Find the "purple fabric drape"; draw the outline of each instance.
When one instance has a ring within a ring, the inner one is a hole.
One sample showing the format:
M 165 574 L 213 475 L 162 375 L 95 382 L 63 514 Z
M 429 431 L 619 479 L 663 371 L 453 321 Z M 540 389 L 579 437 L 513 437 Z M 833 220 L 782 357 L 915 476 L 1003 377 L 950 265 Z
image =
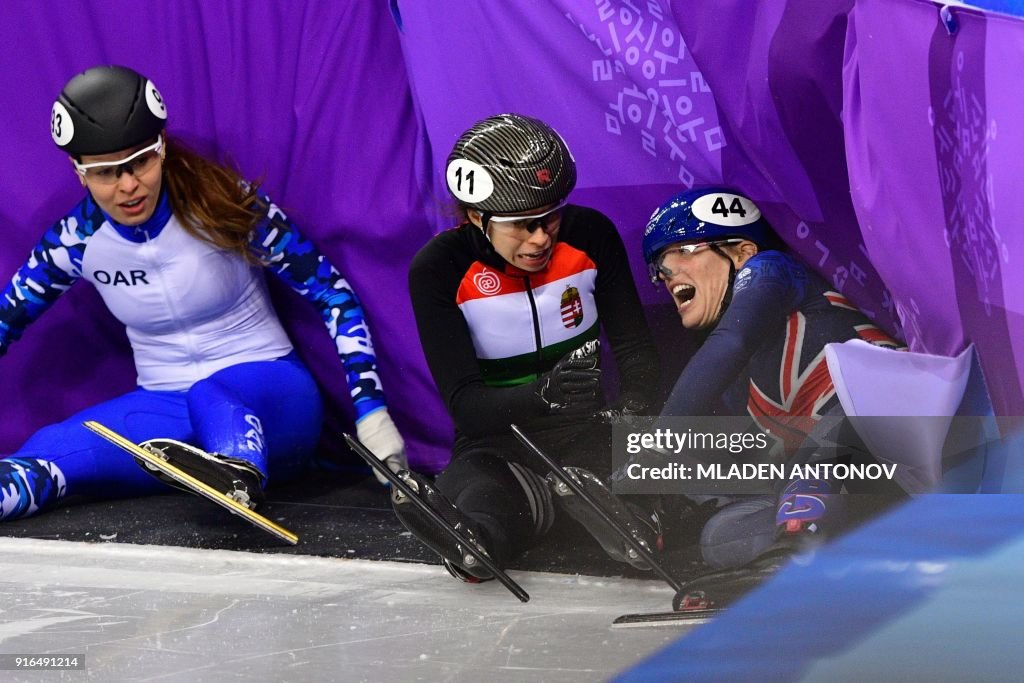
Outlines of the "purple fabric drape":
M 1020 67 L 1024 62 L 1024 20 L 963 8 L 952 9 L 950 27 L 941 19 L 939 5 L 922 0 L 858 0 L 850 19 L 844 75 L 846 108 L 844 115 L 852 193 L 870 257 L 893 293 L 912 349 L 951 356 L 972 342 L 976 345 L 996 411 L 1007 416 L 1024 414 L 1021 365 L 1014 358 L 1024 352 L 1023 277 L 1015 264 L 1024 250 L 1024 238 L 1018 225 L 1024 206 L 1020 185 L 1024 174 L 1024 131 L 1019 123 L 1024 109 L 1019 93 Z
M 645 283 L 647 273 L 638 249 L 642 229 L 655 206 L 683 187 L 720 180 L 722 151 L 728 144 L 718 123 L 714 99 L 684 42 L 672 14 L 658 2 L 553 0 L 541 3 L 463 3 L 459 2 L 401 3 L 402 47 L 432 160 L 431 193 L 438 208 L 449 204 L 443 176 L 445 161 L 458 135 L 476 121 L 507 110 L 545 120 L 563 135 L 579 166 L 578 187 L 571 200 L 602 210 L 618 225 L 628 247 L 641 294 L 648 302 L 668 300 Z M 439 228 L 449 227 L 452 221 L 442 207 Z
M 0 85 L 8 103 L 0 113 L 0 187 L 4 192 L 0 277 L 7 279 L 46 226 L 80 197 L 81 188 L 47 135 L 50 105 L 69 76 L 98 63 L 124 63 L 155 80 L 170 105 L 170 130 L 206 153 L 230 155 L 250 178 L 255 176 L 354 284 L 368 311 L 389 399 L 416 465 L 435 470 L 445 461 L 452 428 L 430 380 L 415 336 L 406 283 L 408 261 L 433 234 L 455 222 L 443 183 L 443 164 L 458 133 L 478 119 L 505 110 L 544 118 L 563 133 L 580 166 L 580 183 L 573 200 L 605 211 L 623 232 L 642 296 L 649 306 L 668 300 L 646 284 L 638 247 L 641 230 L 653 207 L 680 188 L 724 180 L 750 194 L 790 245 L 890 332 L 904 335 L 914 350 L 952 355 L 975 342 L 999 413 L 1021 414 L 1021 278 L 1014 266 L 1024 239 L 1012 222 L 1022 212 L 1019 68 L 1024 56 L 1024 22 L 957 7 L 958 30 L 951 36 L 939 18 L 939 5 L 928 0 L 558 0 L 532 3 L 392 2 L 397 22 L 384 1 L 340 3 L 254 1 L 245 3 L 70 1 L 53 7 L 17 0 L 0 4 L 0 24 L 8 28 L 0 62 Z M 0 382 L 8 399 L 0 426 L 0 452 L 10 452 L 36 428 L 132 387 L 134 375 L 124 334 L 85 284 L 72 290 L 0 360 Z M 290 293 L 279 293 L 278 302 L 298 346 L 332 396 L 334 421 L 343 426 L 350 414 L 342 373 L 318 319 Z

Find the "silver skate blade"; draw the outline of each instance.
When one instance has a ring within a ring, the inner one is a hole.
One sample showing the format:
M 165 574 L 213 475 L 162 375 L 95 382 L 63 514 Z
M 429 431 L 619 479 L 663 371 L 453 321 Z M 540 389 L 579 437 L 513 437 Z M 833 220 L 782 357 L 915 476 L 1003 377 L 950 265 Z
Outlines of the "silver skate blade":
M 349 447 L 375 470 L 391 482 L 394 488 L 408 498 L 442 530 L 492 573 L 495 578 L 500 582 L 522 602 L 529 602 L 530 596 L 507 573 L 497 567 L 492 560 L 464 538 L 433 509 L 420 498 L 403 478 L 395 474 L 382 462 L 357 438 L 347 433 L 341 434 Z
M 555 476 L 590 506 L 599 517 L 623 539 L 627 545 L 646 561 L 653 571 L 657 574 L 671 587 L 677 592 L 682 588 L 682 584 L 659 564 L 650 552 L 625 529 L 613 519 L 597 501 L 576 481 L 575 477 L 569 476 L 561 466 L 538 446 L 516 425 L 512 423 L 511 429 L 516 438 L 525 446 L 545 463 Z

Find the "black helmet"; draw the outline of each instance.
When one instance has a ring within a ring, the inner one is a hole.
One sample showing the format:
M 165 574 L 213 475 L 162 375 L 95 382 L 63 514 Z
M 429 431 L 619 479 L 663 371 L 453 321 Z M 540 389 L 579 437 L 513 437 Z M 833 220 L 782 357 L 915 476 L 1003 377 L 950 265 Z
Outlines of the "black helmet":
M 51 117 L 51 134 L 55 143 L 64 151 L 73 156 L 109 153 L 128 148 L 156 137 L 164 129 L 167 113 L 163 99 L 152 82 L 132 69 L 119 66 L 100 66 L 86 70 L 69 81 L 53 106 Z
M 571 192 L 576 182 L 575 162 L 564 141 L 552 128 L 540 120 L 509 113 L 493 116 L 478 122 L 460 137 L 449 156 L 446 168 L 447 186 L 452 195 L 466 206 L 488 213 L 509 214 L 524 212 L 561 201 Z

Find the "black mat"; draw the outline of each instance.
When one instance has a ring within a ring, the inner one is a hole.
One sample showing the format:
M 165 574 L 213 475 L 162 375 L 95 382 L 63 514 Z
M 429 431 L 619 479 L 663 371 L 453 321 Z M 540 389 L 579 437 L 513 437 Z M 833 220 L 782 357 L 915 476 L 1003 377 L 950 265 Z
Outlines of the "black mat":
M 240 520 L 214 504 L 194 496 L 178 492 L 142 498 L 92 502 L 70 501 L 53 511 L 31 518 L 0 523 L 0 536 L 92 542 L 112 542 L 245 551 L 440 564 L 436 555 L 407 533 L 392 512 L 386 490 L 361 471 L 318 471 L 301 482 L 271 488 L 263 514 L 300 536 L 299 545 L 290 546 Z M 594 540 L 573 521 L 562 514 L 543 542 L 516 560 L 510 568 L 515 569 L 607 577 L 654 578 L 649 574 L 609 559 Z M 692 535 L 671 539 L 661 561 L 682 582 L 707 570 L 701 563 Z M 875 496 L 851 495 L 850 509 L 861 522 L 884 510 L 889 502 Z
M 267 503 L 260 512 L 300 536 L 299 545 L 290 546 L 236 518 L 218 506 L 183 492 L 114 501 L 70 501 L 53 511 L 26 519 L 0 523 L 0 536 L 92 542 L 113 542 L 379 560 L 388 560 L 439 564 L 437 556 L 408 534 L 392 512 L 386 490 L 371 477 L 351 472 L 317 472 L 309 481 L 281 486 L 268 491 Z M 518 559 L 511 568 L 517 569 L 598 576 L 629 576 L 642 579 L 651 575 L 610 560 L 595 542 L 571 520 L 562 517 L 542 543 Z M 667 554 L 687 574 L 700 568 L 695 548 L 689 547 Z

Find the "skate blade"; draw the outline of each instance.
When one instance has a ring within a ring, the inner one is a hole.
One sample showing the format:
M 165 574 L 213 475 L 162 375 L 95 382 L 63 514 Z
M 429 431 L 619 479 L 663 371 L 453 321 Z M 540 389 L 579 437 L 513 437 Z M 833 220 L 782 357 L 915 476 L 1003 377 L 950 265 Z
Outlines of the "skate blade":
M 674 577 L 654 558 L 652 554 L 642 547 L 631 534 L 615 521 L 599 503 L 576 482 L 575 477 L 568 476 L 560 464 L 538 446 L 516 425 L 512 424 L 510 428 L 516 438 L 530 451 L 541 459 L 555 477 L 589 505 L 598 516 L 631 548 L 649 565 L 652 570 L 677 592 L 682 588 L 682 584 Z
M 142 461 L 149 467 L 160 471 L 197 494 L 225 508 L 229 511 L 265 531 L 293 545 L 298 544 L 298 536 L 228 496 L 220 492 L 117 433 L 96 421 L 87 421 L 82 424 L 101 437 L 125 450 L 137 459 Z
M 473 556 L 492 573 L 495 578 L 523 603 L 530 601 L 530 595 L 504 571 L 498 568 L 488 556 L 470 545 L 465 538 L 414 492 L 410 486 L 388 468 L 357 438 L 347 433 L 341 434 L 349 447 L 375 470 L 390 481 L 392 485 L 437 524 L 441 530 Z
M 626 614 L 615 619 L 612 624 L 613 628 L 666 627 L 672 627 L 693 626 L 708 623 L 721 614 L 723 610 L 712 608 L 708 609 L 686 611 L 651 613 Z

